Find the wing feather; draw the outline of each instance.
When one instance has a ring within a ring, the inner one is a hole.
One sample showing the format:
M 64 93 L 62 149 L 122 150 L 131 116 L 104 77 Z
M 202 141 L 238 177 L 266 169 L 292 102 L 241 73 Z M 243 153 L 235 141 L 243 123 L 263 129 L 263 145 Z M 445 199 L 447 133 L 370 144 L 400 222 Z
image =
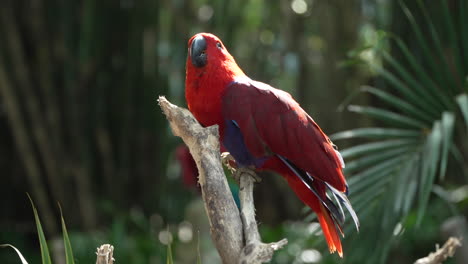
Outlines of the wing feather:
M 346 192 L 346 183 L 342 171 L 343 164 L 340 156 L 333 147 L 332 143 L 313 120 L 288 93 L 274 88 L 266 84 L 243 77 L 230 84 L 222 96 L 223 117 L 228 120 L 234 120 L 238 123 L 246 142 L 247 147 L 254 156 L 261 157 L 276 154 L 283 156 L 313 176 L 329 184 L 339 191 Z

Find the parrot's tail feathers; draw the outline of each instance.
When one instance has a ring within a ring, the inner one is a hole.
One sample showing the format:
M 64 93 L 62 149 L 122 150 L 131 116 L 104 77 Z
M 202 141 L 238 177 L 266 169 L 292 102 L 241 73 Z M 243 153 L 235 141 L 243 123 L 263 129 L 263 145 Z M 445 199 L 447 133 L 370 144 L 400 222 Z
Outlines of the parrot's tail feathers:
M 308 173 L 300 169 L 287 159 L 279 155 L 278 158 L 288 167 L 289 171 L 285 176 L 289 184 L 301 200 L 313 210 L 317 215 L 329 248 L 331 253 L 337 252 L 341 258 L 343 255 L 342 247 L 338 231 L 343 235 L 342 226 L 344 223 L 344 213 L 340 203 L 340 199 L 331 191 L 337 201 L 338 207 L 335 204 L 326 193 L 327 189 L 323 182 L 314 178 Z
M 337 199 L 338 208 L 329 197 L 325 195 L 319 195 L 322 194 L 317 188 L 318 185 L 324 186 L 321 181 L 314 178 L 308 173 L 298 167 L 283 156 L 277 155 L 280 160 L 286 165 L 293 174 L 292 178 L 294 177 L 302 182 L 302 186 L 308 189 L 308 193 L 312 192 L 315 196 L 330 213 L 331 216 L 336 223 L 341 232 L 341 227 L 344 223 L 345 217 L 343 210 L 340 204 L 340 199 L 335 197 L 336 201 Z M 303 202 L 310 206 L 307 202 L 303 200 Z M 323 186 L 323 192 L 325 192 L 325 188 Z M 340 192 L 338 190 L 334 189 L 336 192 Z M 296 188 L 292 186 L 295 191 L 297 187 Z M 348 199 L 345 197 L 346 201 Z
M 329 190 L 330 190 L 338 204 L 341 210 L 342 210 L 342 205 L 346 207 L 350 214 L 356 227 L 357 231 L 359 231 L 359 229 L 360 223 L 356 213 L 346 195 L 339 191 L 329 184 L 325 182 L 324 182 Z
M 343 252 L 341 243 L 340 238 L 337 231 L 338 229 L 342 233 L 341 227 L 337 224 L 331 216 L 329 210 L 319 203 L 320 209 L 316 211 L 316 213 L 320 224 L 328 245 L 331 254 L 332 253 L 337 252 L 340 257 L 343 257 Z

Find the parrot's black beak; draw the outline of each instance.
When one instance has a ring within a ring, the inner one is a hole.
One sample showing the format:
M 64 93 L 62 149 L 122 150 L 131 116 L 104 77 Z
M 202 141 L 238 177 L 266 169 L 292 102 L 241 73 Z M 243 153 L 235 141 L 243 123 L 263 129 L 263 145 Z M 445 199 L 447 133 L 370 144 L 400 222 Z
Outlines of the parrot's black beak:
M 199 35 L 193 39 L 192 42 L 190 49 L 190 53 L 189 55 L 191 59 L 191 61 L 194 66 L 199 68 L 205 66 L 207 62 L 207 57 L 206 52 L 207 44 L 205 38 L 201 35 Z

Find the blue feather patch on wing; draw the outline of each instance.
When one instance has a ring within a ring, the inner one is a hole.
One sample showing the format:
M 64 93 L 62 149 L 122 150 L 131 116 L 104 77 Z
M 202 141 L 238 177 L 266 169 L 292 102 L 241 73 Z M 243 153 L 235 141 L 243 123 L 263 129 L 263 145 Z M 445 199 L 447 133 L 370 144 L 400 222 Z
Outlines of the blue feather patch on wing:
M 261 167 L 267 158 L 265 157 L 256 158 L 251 154 L 246 145 L 242 133 L 238 124 L 235 120 L 226 120 L 225 134 L 222 142 L 224 146 L 230 153 L 235 159 L 237 164 L 242 167 L 253 166 L 257 168 Z

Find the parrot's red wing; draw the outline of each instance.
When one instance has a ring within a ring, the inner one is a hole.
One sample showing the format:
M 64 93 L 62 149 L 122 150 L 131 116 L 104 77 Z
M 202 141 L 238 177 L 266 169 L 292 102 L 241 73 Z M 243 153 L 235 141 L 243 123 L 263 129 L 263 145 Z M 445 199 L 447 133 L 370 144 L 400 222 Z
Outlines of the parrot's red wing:
M 288 93 L 274 88 L 264 83 L 253 81 L 246 77 L 242 77 L 231 83 L 222 96 L 222 108 L 224 120 L 234 120 L 241 130 L 245 143 L 251 154 L 258 158 L 269 156 L 275 154 L 282 156 L 314 177 L 327 183 L 342 192 L 346 192 L 347 187 L 342 171 L 343 162 L 340 155 L 334 148 L 332 143 L 313 120 Z

